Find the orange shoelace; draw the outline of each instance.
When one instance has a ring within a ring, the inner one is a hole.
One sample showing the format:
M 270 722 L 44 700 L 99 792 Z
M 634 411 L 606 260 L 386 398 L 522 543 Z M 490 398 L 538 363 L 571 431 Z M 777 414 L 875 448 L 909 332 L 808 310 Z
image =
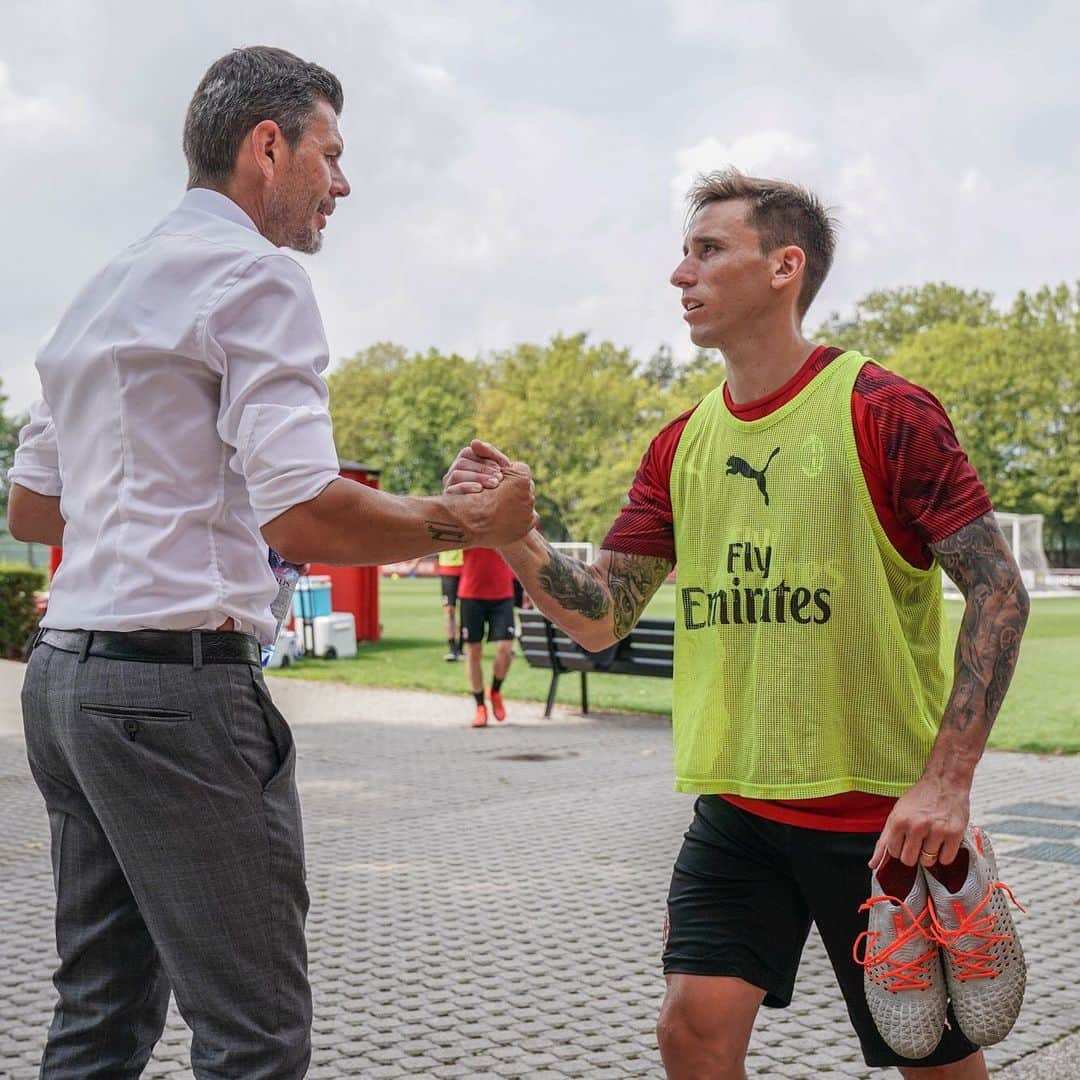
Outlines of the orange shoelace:
M 936 940 L 948 953 L 955 966 L 952 976 L 961 981 L 996 977 L 1002 972 L 994 967 L 995 961 L 989 951 L 992 946 L 1012 938 L 1010 934 L 994 933 L 997 915 L 988 910 L 995 888 L 1005 892 L 1013 904 L 1020 910 L 1026 912 L 1009 887 L 1001 881 L 990 883 L 984 899 L 968 913 L 960 900 L 953 900 L 953 909 L 958 921 L 957 929 L 948 929 L 941 924 L 931 900 L 928 904 L 931 923 L 931 932 Z M 979 940 L 978 947 L 968 950 L 960 949 L 955 943 L 964 936 L 971 936 Z
M 883 984 L 888 991 L 925 990 L 931 988 L 930 965 L 937 953 L 937 942 L 927 924 L 930 917 L 930 905 L 917 917 L 906 903 L 892 896 L 881 895 L 870 898 L 860 906 L 859 912 L 868 911 L 878 903 L 889 902 L 902 908 L 909 921 L 905 927 L 900 911 L 893 914 L 895 939 L 879 951 L 874 951 L 881 932 L 868 930 L 862 932 L 853 943 L 853 960 L 862 966 L 874 981 Z M 916 937 L 920 937 L 929 943 L 929 948 L 923 953 L 910 960 L 901 960 L 895 954 Z M 885 964 L 885 971 L 874 974 L 871 969 Z M 865 944 L 864 955 L 859 957 L 859 944 Z

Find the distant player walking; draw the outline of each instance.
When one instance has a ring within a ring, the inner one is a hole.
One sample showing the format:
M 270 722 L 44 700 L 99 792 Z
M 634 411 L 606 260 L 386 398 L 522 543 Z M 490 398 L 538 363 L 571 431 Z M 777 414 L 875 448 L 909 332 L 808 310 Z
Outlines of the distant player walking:
M 506 712 L 501 690 L 513 657 L 514 625 L 514 573 L 495 549 L 473 548 L 465 552 L 458 592 L 461 608 L 461 620 L 469 683 L 476 705 L 472 727 L 485 727 L 488 721 L 488 712 L 485 700 L 482 657 L 485 628 L 488 642 L 494 643 L 493 677 L 489 697 L 492 713 L 498 722 L 505 720 Z
M 461 646 L 457 615 L 459 583 L 463 565 L 464 553 L 459 549 L 439 553 L 437 557 L 437 571 L 440 577 L 442 603 L 448 648 L 443 660 L 448 662 L 459 661 L 462 657 Z
M 819 927 L 869 1066 L 897 1066 L 905 1077 L 985 1080 L 982 1046 L 1004 1036 L 1018 1011 L 1023 975 L 986 837 L 968 828 L 973 773 L 1014 670 L 1028 603 L 1017 566 L 992 516 L 990 502 L 936 399 L 859 354 L 812 343 L 801 334 L 803 318 L 832 264 L 835 228 L 817 199 L 800 187 L 728 172 L 701 178 L 692 190 L 683 259 L 672 274 L 695 345 L 723 351 L 727 380 L 654 438 L 597 562 L 590 567 L 557 552 L 536 532 L 501 550 L 538 608 L 591 651 L 626 637 L 678 558 L 673 729 L 677 789 L 700 796 L 671 880 L 664 965 L 668 985 L 657 1031 L 669 1080 L 739 1080 L 758 1008 L 788 1006 L 809 925 Z M 447 490 L 465 493 L 496 482 L 505 457 L 479 441 L 462 451 L 447 477 Z M 950 575 L 967 598 L 950 692 L 939 567 Z

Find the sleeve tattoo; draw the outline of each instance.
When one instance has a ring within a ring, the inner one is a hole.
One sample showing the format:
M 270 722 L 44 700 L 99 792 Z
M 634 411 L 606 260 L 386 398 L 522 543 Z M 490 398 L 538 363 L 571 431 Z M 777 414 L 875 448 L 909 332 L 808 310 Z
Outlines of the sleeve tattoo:
M 984 736 L 989 732 L 1013 676 L 1030 603 L 1013 556 L 992 514 L 987 514 L 930 547 L 939 563 L 967 600 L 956 647 L 954 684 L 942 724 L 964 730 L 981 724 Z
M 579 613 L 596 622 L 611 616 L 615 636 L 620 639 L 628 635 L 659 586 L 670 571 L 671 563 L 665 558 L 612 552 L 605 583 L 603 570 L 565 555 L 547 546 L 550 561 L 539 571 L 538 578 L 545 592 L 565 609 Z

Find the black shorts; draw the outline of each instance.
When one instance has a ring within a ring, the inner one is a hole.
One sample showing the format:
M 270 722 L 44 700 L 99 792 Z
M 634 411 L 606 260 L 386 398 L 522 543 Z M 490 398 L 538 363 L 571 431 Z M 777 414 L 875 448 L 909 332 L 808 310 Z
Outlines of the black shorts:
M 863 971 L 852 958 L 853 941 L 867 926 L 869 914 L 857 912 L 870 893 L 869 861 L 878 835 L 814 830 L 778 823 L 741 810 L 718 796 L 701 796 L 695 804 L 695 814 L 675 865 L 668 898 L 668 921 L 663 961 L 665 973 L 738 977 L 766 991 L 765 1006 L 785 1007 L 790 1003 L 801 954 L 812 923 L 816 924 L 836 975 L 867 1064 L 874 1067 L 943 1065 L 959 1061 L 979 1049 L 962 1035 L 950 1008 L 949 1025 L 933 1055 L 915 1061 L 895 1055 L 877 1032 L 863 993 Z
M 462 638 L 465 643 L 481 643 L 484 638 L 485 624 L 488 629 L 487 641 L 513 640 L 514 634 L 514 606 L 512 597 L 494 600 L 460 598 L 461 614 Z
M 445 607 L 452 607 L 456 605 L 458 601 L 458 590 L 460 579 L 460 575 L 441 575 L 441 582 L 442 604 Z

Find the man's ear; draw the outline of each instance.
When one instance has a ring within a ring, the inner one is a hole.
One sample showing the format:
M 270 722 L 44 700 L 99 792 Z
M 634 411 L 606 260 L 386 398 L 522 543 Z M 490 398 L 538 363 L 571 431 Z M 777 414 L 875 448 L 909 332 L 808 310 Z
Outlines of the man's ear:
M 806 261 L 805 251 L 796 245 L 788 245 L 773 251 L 771 258 L 772 279 L 771 284 L 774 289 L 784 289 L 797 284 L 801 281 Z
M 254 163 L 267 181 L 273 179 L 275 170 L 280 164 L 280 158 L 285 142 L 283 135 L 277 123 L 271 120 L 264 120 L 257 124 L 251 131 L 246 142 Z

